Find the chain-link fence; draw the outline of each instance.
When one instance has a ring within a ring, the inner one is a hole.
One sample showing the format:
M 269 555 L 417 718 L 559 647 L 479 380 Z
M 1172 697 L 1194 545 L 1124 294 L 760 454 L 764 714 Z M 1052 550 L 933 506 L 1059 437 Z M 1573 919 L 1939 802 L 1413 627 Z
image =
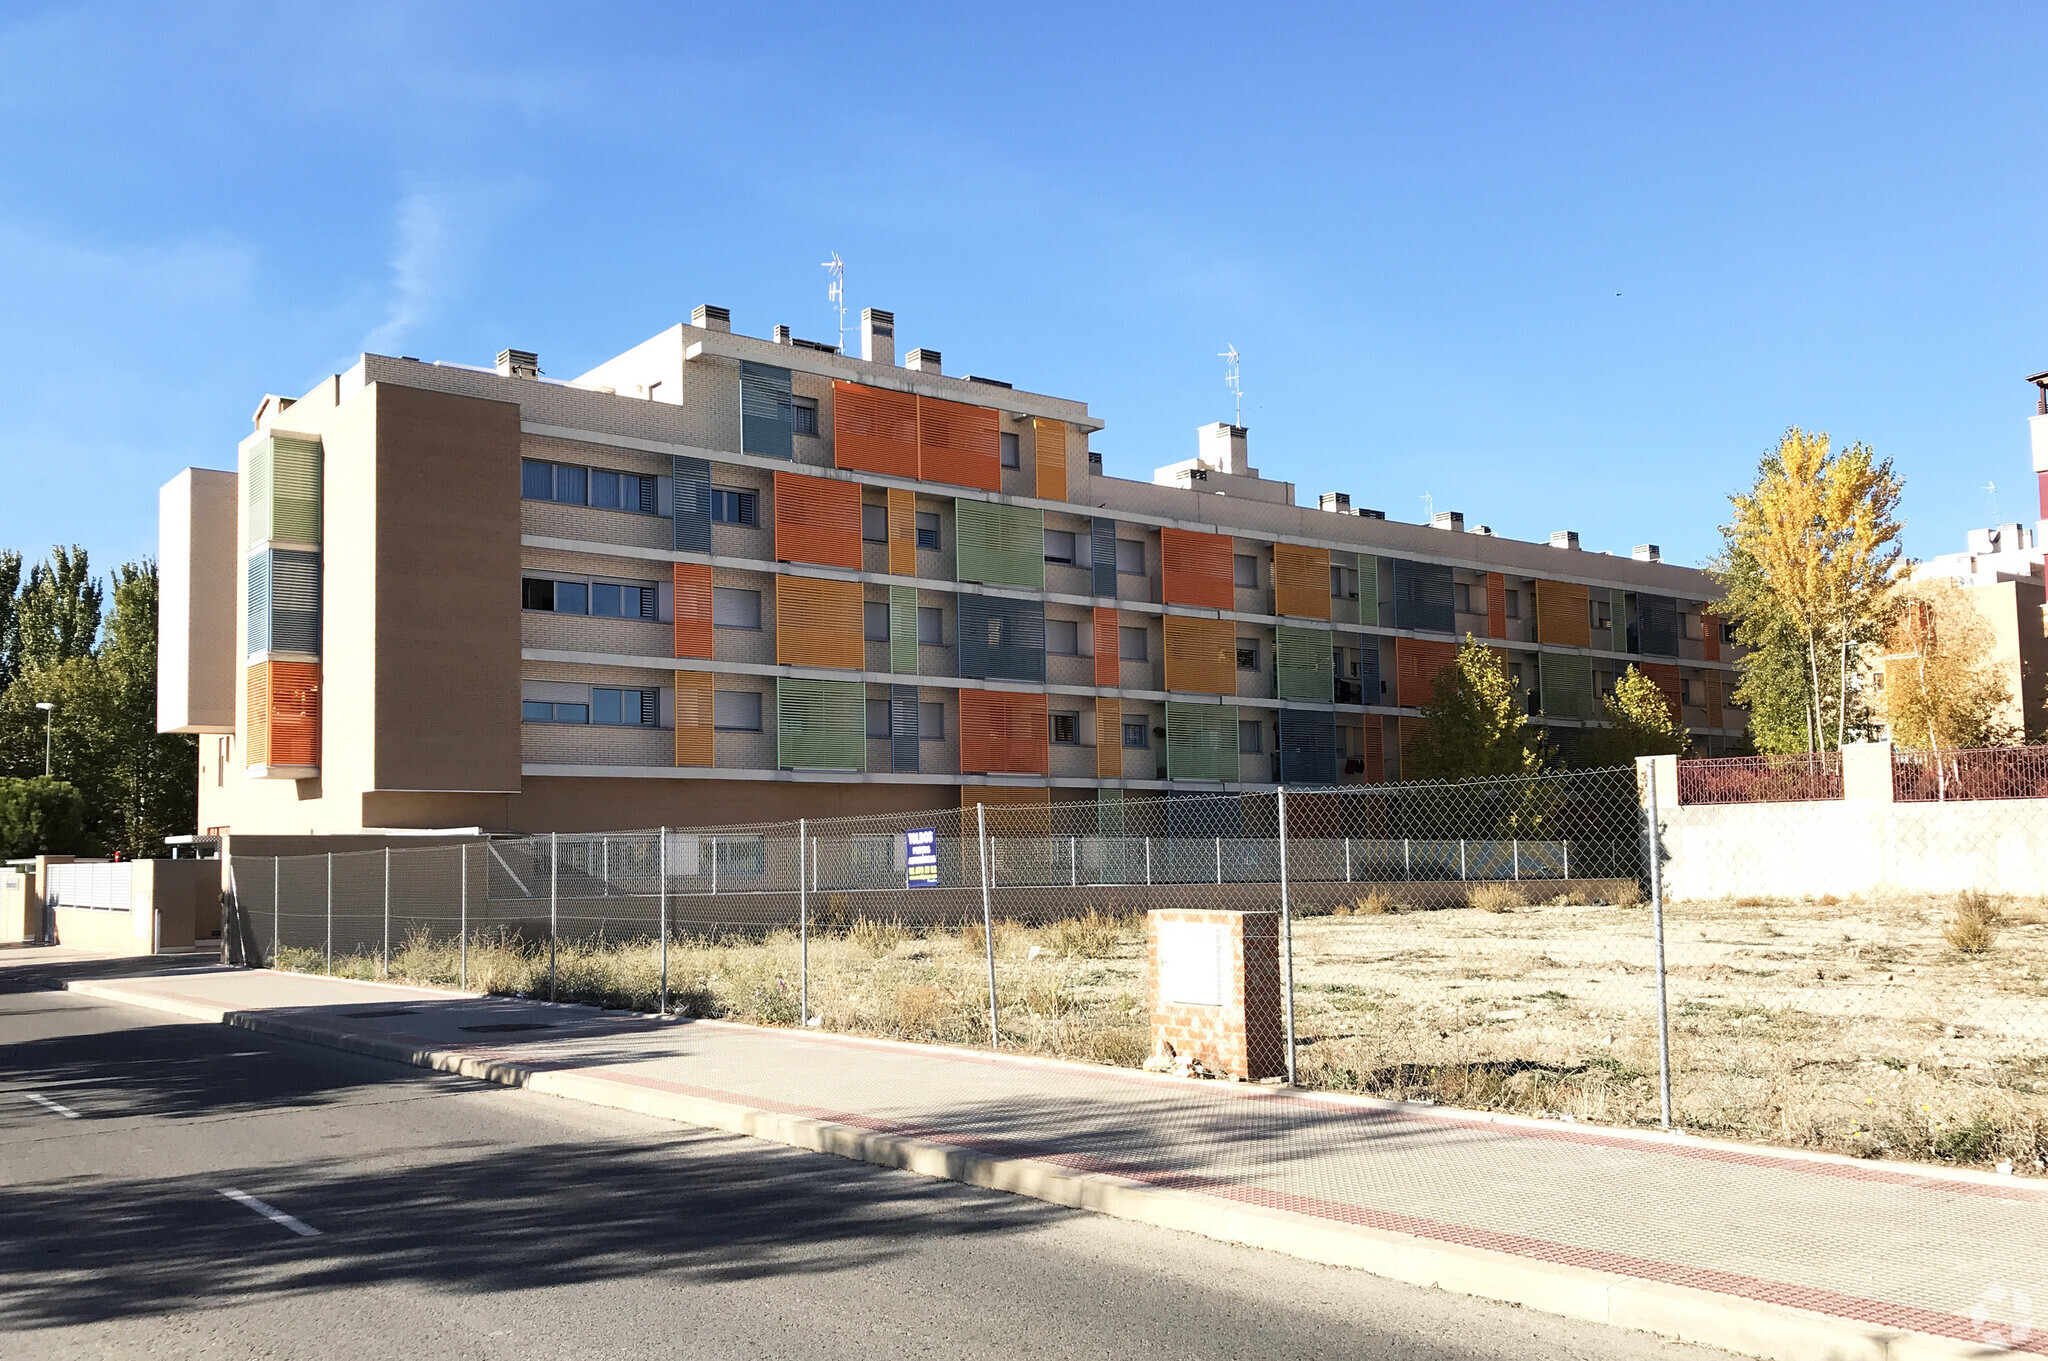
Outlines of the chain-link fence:
M 1148 1066 L 1575 1120 L 1659 1125 L 1829 1147 L 2039 1164 L 2048 1098 L 2040 961 L 2025 910 L 2005 906 L 2011 961 L 1948 942 L 1949 901 L 1885 893 L 1695 892 L 1703 861 L 1763 869 L 1800 855 L 1801 826 L 1766 804 L 1706 808 L 1748 821 L 1710 843 L 1698 812 L 1646 797 L 1647 767 L 1465 782 L 1046 802 L 730 827 L 556 835 L 281 859 L 233 857 L 234 898 L 252 955 L 284 967 L 1121 1065 Z M 1221 1024 L 1203 989 L 1246 1001 Z M 1652 803 L 1663 803 L 1659 858 L 1650 856 Z M 1154 959 L 1187 954 L 1192 940 L 1206 973 Z

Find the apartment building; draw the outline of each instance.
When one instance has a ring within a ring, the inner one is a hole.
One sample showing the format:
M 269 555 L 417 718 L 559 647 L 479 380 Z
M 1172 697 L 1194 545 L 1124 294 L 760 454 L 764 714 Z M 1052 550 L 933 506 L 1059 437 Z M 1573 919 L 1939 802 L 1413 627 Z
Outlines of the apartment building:
M 1499 649 L 1537 717 L 1567 750 L 1601 714 L 1600 695 L 1631 662 L 1654 678 L 1711 750 L 1741 737 L 1711 581 L 1642 547 L 1628 557 L 1581 551 L 1574 532 L 1518 543 L 1445 512 L 1430 526 L 1397 522 L 1330 493 L 1313 509 L 1250 465 L 1244 428 L 1204 426 L 1193 457 L 1142 482 L 1104 476 L 1087 404 L 944 371 L 936 349 L 912 349 L 898 362 L 890 313 L 863 313 L 859 357 L 776 330 L 770 339 L 734 334 L 726 310 L 706 305 L 681 324 L 568 382 L 542 376 L 534 353 L 505 350 L 494 370 L 370 354 L 299 398 L 264 397 L 232 472 L 188 469 L 162 490 L 164 634 L 160 727 L 200 734 L 200 831 L 266 835 L 455 828 L 570 830 L 897 811 L 952 803 L 1094 801 L 1111 822 L 1126 790 L 1213 791 L 1398 779 L 1434 677 L 1467 633 Z

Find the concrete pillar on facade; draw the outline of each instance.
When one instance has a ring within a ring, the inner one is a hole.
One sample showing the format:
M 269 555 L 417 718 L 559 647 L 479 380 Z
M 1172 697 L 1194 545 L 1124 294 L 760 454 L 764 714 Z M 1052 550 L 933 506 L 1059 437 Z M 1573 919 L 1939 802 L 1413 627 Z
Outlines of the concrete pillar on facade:
M 1890 741 L 1846 745 L 1840 751 L 1844 802 L 1865 802 L 1889 804 L 1893 802 L 1893 750 Z

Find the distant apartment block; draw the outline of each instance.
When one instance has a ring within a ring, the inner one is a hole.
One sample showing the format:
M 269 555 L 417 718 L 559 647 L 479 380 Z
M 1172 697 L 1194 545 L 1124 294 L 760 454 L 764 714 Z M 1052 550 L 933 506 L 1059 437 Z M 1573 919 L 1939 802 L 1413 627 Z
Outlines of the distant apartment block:
M 1204 426 L 1193 457 L 1142 482 L 1103 476 L 1087 404 L 943 371 L 937 350 L 896 354 L 891 314 L 863 313 L 859 357 L 789 336 L 735 335 L 722 307 L 695 316 L 567 383 L 541 376 L 535 354 L 507 349 L 494 370 L 371 354 L 299 398 L 264 397 L 232 473 L 188 469 L 162 491 L 165 646 L 161 727 L 200 734 L 200 831 L 272 835 L 463 827 L 570 830 L 896 811 L 947 804 L 1094 801 L 1113 827 L 1126 791 L 1215 791 L 1397 780 L 1435 677 L 1468 634 L 1499 650 L 1534 715 L 1567 752 L 1598 719 L 1601 695 L 1632 662 L 1657 682 L 1710 752 L 1740 740 L 1729 653 L 1708 577 L 1643 547 L 1626 557 L 1580 551 L 1576 533 L 1515 542 L 1444 512 L 1430 526 L 1396 522 L 1331 492 L 1313 509 L 1249 465 L 1244 428 Z

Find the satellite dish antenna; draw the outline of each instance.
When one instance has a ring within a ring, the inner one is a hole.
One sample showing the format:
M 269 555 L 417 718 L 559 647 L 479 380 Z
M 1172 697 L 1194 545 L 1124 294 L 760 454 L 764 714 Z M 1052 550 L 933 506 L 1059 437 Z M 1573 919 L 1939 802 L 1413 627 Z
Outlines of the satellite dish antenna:
M 1227 347 L 1225 352 L 1220 352 L 1218 356 L 1226 360 L 1225 386 L 1234 397 L 1234 413 L 1233 426 L 1242 427 L 1242 396 L 1240 367 L 1241 357 L 1232 345 Z
M 832 252 L 829 260 L 820 265 L 830 272 L 831 281 L 828 287 L 828 302 L 836 308 L 839 351 L 845 353 L 846 311 L 844 287 L 845 266 L 842 259 L 836 252 Z

